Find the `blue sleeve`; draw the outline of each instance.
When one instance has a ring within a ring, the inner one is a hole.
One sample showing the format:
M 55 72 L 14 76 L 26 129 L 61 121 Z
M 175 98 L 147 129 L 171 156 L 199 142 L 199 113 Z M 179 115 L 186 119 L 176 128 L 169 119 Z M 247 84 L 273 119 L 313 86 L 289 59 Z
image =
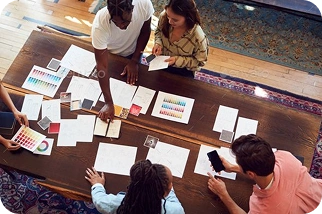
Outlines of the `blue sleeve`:
M 175 193 L 173 187 L 167 197 L 165 197 L 165 205 L 166 213 L 169 214 L 183 214 L 185 213 L 183 208 L 180 202 Z M 163 205 L 162 203 L 162 208 L 164 214 Z
M 106 194 L 106 191 L 103 185 L 99 185 L 95 184 L 96 185 L 93 185 L 91 193 L 93 202 L 96 208 L 100 213 L 105 214 L 109 214 L 116 213 L 117 208 L 118 208 L 122 201 L 125 195 L 120 193 L 116 195 L 112 194 Z

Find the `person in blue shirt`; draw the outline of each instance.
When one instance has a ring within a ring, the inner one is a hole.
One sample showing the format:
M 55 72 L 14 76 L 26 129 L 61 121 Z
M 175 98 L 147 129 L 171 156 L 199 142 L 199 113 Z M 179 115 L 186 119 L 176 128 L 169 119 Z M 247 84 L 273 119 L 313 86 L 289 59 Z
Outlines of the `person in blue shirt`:
M 104 173 L 99 174 L 94 167 L 88 169 L 87 167 L 85 179 L 89 181 L 92 186 L 91 191 L 92 199 L 95 206 L 99 212 L 104 213 L 113 214 L 111 213 L 124 214 L 184 214 L 184 209 L 176 196 L 172 184 L 172 174 L 169 168 L 160 164 L 153 164 L 148 160 L 142 160 L 135 163 L 130 170 L 130 176 L 131 180 L 126 193 L 121 192 L 116 195 L 112 194 L 107 194 L 104 186 L 105 182 Z

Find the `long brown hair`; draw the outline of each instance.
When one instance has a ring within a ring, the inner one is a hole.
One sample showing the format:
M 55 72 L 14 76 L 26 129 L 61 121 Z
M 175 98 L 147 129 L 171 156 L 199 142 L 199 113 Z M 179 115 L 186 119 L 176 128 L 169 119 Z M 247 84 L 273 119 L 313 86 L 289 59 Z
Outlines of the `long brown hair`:
M 201 25 L 201 22 L 199 12 L 194 1 L 195 0 L 170 0 L 168 4 L 165 7 L 165 9 L 171 8 L 172 11 L 176 14 L 185 17 L 186 24 L 188 29 L 189 30 L 193 28 L 195 24 L 197 24 Z M 160 24 L 162 33 L 164 34 L 166 38 L 169 38 L 169 33 L 170 25 L 166 13 L 164 13 L 164 14 L 160 19 Z

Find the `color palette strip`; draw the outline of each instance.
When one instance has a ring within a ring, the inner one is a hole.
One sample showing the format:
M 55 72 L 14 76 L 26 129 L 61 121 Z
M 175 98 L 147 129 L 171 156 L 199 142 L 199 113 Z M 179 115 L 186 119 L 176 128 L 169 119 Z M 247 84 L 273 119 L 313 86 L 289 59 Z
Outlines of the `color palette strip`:
M 49 70 L 38 66 L 33 66 L 28 76 L 22 86 L 22 88 L 23 88 L 51 97 L 53 97 L 58 89 L 63 79 L 63 78 L 57 76 L 55 72 Z
M 47 136 L 43 135 L 40 133 L 31 129 L 31 128 L 25 126 L 21 126 L 17 133 L 13 136 L 12 140 L 16 142 L 21 145 L 21 147 L 26 149 L 30 151 L 33 151 L 37 149 L 37 148 L 43 141 L 46 137 Z

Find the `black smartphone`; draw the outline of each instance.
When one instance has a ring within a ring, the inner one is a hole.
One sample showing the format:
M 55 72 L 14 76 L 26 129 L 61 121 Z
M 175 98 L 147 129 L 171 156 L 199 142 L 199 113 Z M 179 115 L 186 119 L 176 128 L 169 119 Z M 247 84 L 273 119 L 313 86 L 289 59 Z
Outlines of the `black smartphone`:
M 156 56 L 153 54 L 152 54 L 148 56 L 147 55 L 146 60 L 149 64 L 151 60 L 152 61 Z
M 207 153 L 207 155 L 213 167 L 216 172 L 219 172 L 225 169 L 224 165 L 223 165 L 221 160 L 216 150 L 214 150 L 212 151 Z

